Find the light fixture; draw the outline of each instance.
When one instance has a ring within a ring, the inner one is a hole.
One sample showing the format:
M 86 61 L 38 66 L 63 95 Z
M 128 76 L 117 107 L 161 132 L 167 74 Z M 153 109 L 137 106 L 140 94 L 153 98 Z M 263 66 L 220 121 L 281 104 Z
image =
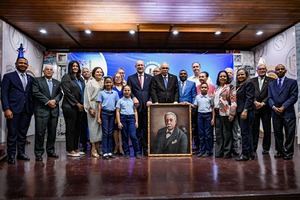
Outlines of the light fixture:
M 174 35 L 178 35 L 179 33 L 179 31 L 177 30 L 173 30 L 172 33 Z
M 217 31 L 213 34 L 218 35 L 219 35 L 223 32 L 220 31 Z
M 93 32 L 91 30 L 87 29 L 84 31 L 86 34 L 91 34 Z
M 258 31 L 257 30 L 256 35 L 258 35 L 258 36 L 263 34 L 263 31 Z
M 46 29 L 40 29 L 39 32 L 43 34 L 47 34 L 47 33 Z
M 128 32 L 132 35 L 136 34 L 135 33 L 135 30 L 131 30 Z

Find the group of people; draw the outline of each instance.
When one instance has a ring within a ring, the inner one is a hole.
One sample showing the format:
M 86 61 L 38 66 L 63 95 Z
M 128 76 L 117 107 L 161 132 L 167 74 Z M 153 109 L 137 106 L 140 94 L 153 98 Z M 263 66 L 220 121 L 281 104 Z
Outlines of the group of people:
M 68 66 L 68 73 L 63 76 L 60 82 L 52 77 L 54 72 L 52 66 L 44 66 L 42 77 L 34 78 L 26 73 L 28 62 L 26 58 L 21 57 L 16 60 L 16 71 L 4 75 L 2 82 L 1 98 L 3 111 L 7 121 L 7 160 L 9 164 L 15 164 L 15 159 L 29 161 L 29 157 L 25 153 L 26 135 L 33 112 L 35 119 L 35 141 L 34 150 L 36 161 L 42 161 L 45 150 L 48 157 L 58 158 L 55 149 L 56 130 L 59 113 L 59 102 L 63 98 L 62 107 L 66 128 L 65 134 L 67 156 L 74 157 L 79 157 L 86 154 L 88 140 L 91 146 L 90 157 L 108 159 L 113 158 L 116 153 L 123 154 L 126 158 L 130 157 L 129 138 L 136 158 L 148 155 L 148 130 L 147 107 L 152 104 L 161 103 L 175 103 L 188 104 L 192 106 L 193 144 L 198 157 L 205 157 L 212 156 L 214 148 L 216 158 L 231 158 L 235 156 L 237 161 L 244 161 L 255 158 L 260 130 L 260 118 L 262 122 L 264 131 L 263 146 L 263 154 L 269 154 L 271 142 L 271 117 L 273 121 L 276 154 L 274 158 L 292 159 L 293 155 L 296 120 L 294 106 L 298 97 L 298 90 L 297 81 L 286 77 L 286 67 L 280 64 L 274 68 L 279 79 L 275 80 L 265 75 L 267 71 L 266 65 L 258 65 L 257 70 L 258 77 L 250 79 L 248 71 L 243 68 L 237 70 L 236 81 L 234 81 L 232 68 L 227 68 L 219 72 L 215 87 L 206 71 L 201 71 L 201 66 L 199 62 L 192 63 L 193 76 L 189 77 L 186 70 L 180 70 L 178 79 L 176 75 L 169 73 L 169 63 L 162 63 L 154 76 L 145 73 L 145 66 L 143 60 L 137 60 L 135 65 L 136 73 L 131 75 L 125 81 L 125 70 L 121 67 L 113 77 L 105 76 L 102 67 L 95 67 L 91 72 L 86 68 L 81 68 L 79 62 L 71 61 Z M 166 140 L 176 133 L 187 143 L 187 138 L 183 132 L 179 134 L 176 128 L 176 115 L 170 111 L 165 117 L 166 128 L 161 130 L 158 136 Z M 187 153 L 185 148 L 163 148 L 160 143 L 159 153 Z M 46 151 L 44 147 L 45 135 L 47 135 Z M 239 140 L 240 136 L 242 145 L 240 149 Z

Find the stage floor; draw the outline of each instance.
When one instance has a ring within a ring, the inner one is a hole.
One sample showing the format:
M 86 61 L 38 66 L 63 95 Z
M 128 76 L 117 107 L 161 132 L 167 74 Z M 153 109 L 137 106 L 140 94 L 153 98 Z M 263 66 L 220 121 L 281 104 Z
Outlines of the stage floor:
M 26 198 L 43 199 L 98 199 L 102 198 L 117 199 L 165 199 L 169 198 L 186 199 L 192 198 L 217 199 L 300 199 L 300 157 L 299 144 L 295 148 L 295 155 L 293 160 L 273 159 L 274 150 L 271 150 L 270 155 L 262 155 L 259 148 L 257 159 L 253 161 L 239 162 L 232 159 L 199 158 L 195 156 L 182 158 L 165 158 L 144 157 L 138 160 L 134 158 L 128 159 L 118 157 L 112 160 L 95 159 L 88 156 L 77 158 L 66 157 L 64 142 L 57 142 L 56 146 L 60 159 L 47 159 L 44 154 L 44 162 L 35 162 L 33 151 L 33 138 L 30 138 L 31 144 L 27 146 L 27 152 L 31 159 L 30 162 L 17 161 L 15 165 L 9 165 L 5 162 L 0 162 L 0 199 L 22 199 Z

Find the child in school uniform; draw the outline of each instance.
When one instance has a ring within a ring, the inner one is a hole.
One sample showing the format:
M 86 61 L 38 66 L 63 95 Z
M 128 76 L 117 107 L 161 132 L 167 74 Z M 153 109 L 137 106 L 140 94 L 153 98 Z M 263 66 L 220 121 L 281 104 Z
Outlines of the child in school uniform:
M 122 137 L 122 141 L 124 153 L 126 158 L 130 158 L 130 151 L 128 141 L 130 136 L 130 139 L 132 143 L 134 151 L 134 153 L 137 159 L 141 158 L 141 153 L 139 147 L 138 140 L 136 134 L 136 128 L 138 128 L 138 118 L 137 111 L 134 105 L 133 101 L 131 97 L 131 89 L 129 85 L 125 85 L 123 88 L 123 96 L 122 98 L 118 100 L 116 107 L 116 116 L 118 127 L 121 131 Z
M 200 157 L 208 157 L 213 155 L 213 134 L 214 116 L 213 101 L 213 97 L 209 96 L 208 93 L 208 84 L 205 82 L 200 85 L 200 89 L 201 93 L 197 95 L 194 102 L 194 106 L 198 106 L 198 134 L 200 141 L 200 148 L 199 152 L 197 156 Z
M 112 78 L 110 77 L 105 77 L 104 80 L 104 90 L 100 91 L 98 97 L 97 101 L 99 102 L 98 108 L 99 110 L 97 118 L 98 123 L 102 126 L 102 143 L 103 159 L 105 159 L 114 158 L 113 153 L 112 155 L 113 147 L 113 135 L 115 120 L 115 111 L 117 102 L 119 99 L 119 97 L 116 91 L 112 90 L 113 84 Z

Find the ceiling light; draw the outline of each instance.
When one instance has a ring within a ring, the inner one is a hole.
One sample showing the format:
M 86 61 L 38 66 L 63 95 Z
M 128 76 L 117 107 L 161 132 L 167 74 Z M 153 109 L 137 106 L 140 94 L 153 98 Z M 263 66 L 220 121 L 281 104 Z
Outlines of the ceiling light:
M 223 32 L 220 31 L 217 31 L 213 34 L 218 35 L 219 35 Z
M 179 31 L 177 30 L 173 30 L 172 33 L 174 35 L 178 35 Z
M 87 29 L 84 31 L 86 34 L 91 34 L 93 32 L 91 30 Z
M 136 34 L 135 33 L 135 30 L 131 30 L 128 32 L 132 35 Z
M 46 29 L 40 29 L 39 32 L 43 34 L 47 34 L 47 33 Z
M 258 31 L 257 30 L 256 35 L 258 35 L 258 36 L 263 34 L 263 31 Z

